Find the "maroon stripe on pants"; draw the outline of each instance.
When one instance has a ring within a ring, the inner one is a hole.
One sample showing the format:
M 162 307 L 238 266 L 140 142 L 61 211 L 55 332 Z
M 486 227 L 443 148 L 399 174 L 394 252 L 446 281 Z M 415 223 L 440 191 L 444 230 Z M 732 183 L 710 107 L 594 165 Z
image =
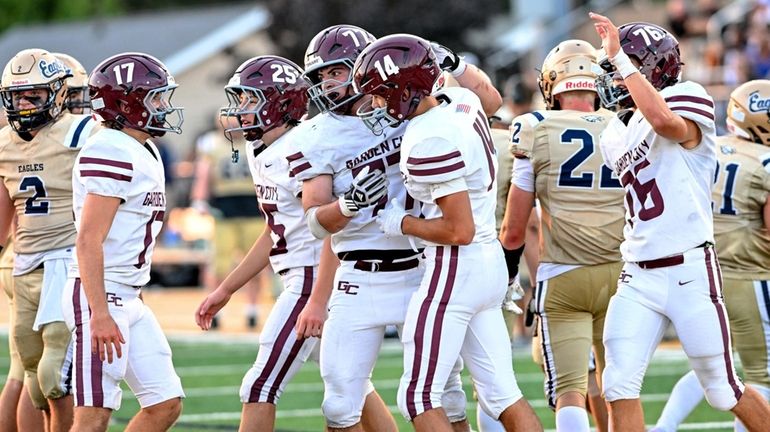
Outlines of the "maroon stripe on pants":
M 425 337 L 424 333 L 427 316 L 431 303 L 434 298 L 441 272 L 444 246 L 436 246 L 434 269 L 429 286 L 428 293 L 421 306 L 417 317 L 416 326 L 414 337 L 415 341 L 415 351 L 414 355 L 410 382 L 407 388 L 406 400 L 408 412 L 412 419 L 417 415 L 414 395 L 419 377 L 423 345 Z
M 422 396 L 423 410 L 427 411 L 433 408 L 430 398 L 431 390 L 439 357 L 439 351 L 443 326 L 443 320 L 452 291 L 455 280 L 459 248 L 458 246 L 451 246 L 448 274 L 444 290 L 437 311 L 433 326 L 431 350 L 429 363 Z
M 275 404 L 276 395 L 279 388 L 290 368 L 294 362 L 300 350 L 307 339 L 296 339 L 291 350 L 286 359 L 282 367 L 279 371 L 273 384 L 268 393 L 267 402 Z M 313 267 L 304 267 L 304 278 L 302 292 L 297 304 L 301 305 L 300 310 L 305 306 L 309 298 L 314 280 L 313 275 Z M 296 325 L 296 317 L 291 323 L 292 330 Z
M 705 258 L 709 281 L 710 294 L 711 302 L 715 307 L 720 326 L 723 345 L 723 355 L 727 371 L 727 376 L 728 382 L 733 390 L 736 400 L 740 400 L 742 393 L 735 379 L 734 371 L 734 367 L 732 363 L 730 335 L 727 326 L 726 312 L 724 306 L 719 302 L 720 292 L 718 292 L 713 270 L 712 269 L 712 264 L 716 259 L 716 255 L 712 260 L 712 248 L 709 246 L 704 249 L 705 253 Z M 719 282 L 721 288 L 721 271 L 718 266 L 718 260 L 716 263 L 720 275 Z
M 275 369 L 283 349 L 294 329 L 298 316 L 304 307 L 309 297 L 310 287 L 312 287 L 312 268 L 306 267 L 302 293 L 300 297 L 292 310 L 288 319 L 284 324 L 279 333 L 269 357 L 260 375 L 252 386 L 248 402 L 250 403 L 259 402 L 260 395 L 269 377 Z M 278 377 L 275 381 L 280 381 Z
M 80 300 L 80 295 L 81 279 L 75 278 L 72 300 L 74 312 L 75 326 L 75 344 L 76 380 L 76 406 L 84 406 L 83 402 L 84 398 L 83 369 L 83 343 L 82 316 Z

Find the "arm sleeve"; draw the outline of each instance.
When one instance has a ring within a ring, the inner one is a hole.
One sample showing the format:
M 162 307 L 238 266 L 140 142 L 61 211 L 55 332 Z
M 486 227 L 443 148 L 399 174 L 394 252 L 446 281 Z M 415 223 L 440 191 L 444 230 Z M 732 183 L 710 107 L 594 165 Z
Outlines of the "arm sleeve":
M 526 245 L 522 245 L 520 248 L 513 250 L 503 248 L 509 280 L 511 280 L 518 275 L 519 267 L 520 260 Z
M 82 150 L 74 168 L 77 172 L 77 177 L 84 186 L 87 192 L 99 195 L 117 197 L 124 201 L 127 199 L 134 173 L 131 159 L 128 153 L 115 148 L 96 144 Z
M 534 170 L 531 161 L 527 158 L 516 158 L 514 161 L 512 179 L 511 183 L 518 188 L 527 192 L 535 193 L 535 181 Z

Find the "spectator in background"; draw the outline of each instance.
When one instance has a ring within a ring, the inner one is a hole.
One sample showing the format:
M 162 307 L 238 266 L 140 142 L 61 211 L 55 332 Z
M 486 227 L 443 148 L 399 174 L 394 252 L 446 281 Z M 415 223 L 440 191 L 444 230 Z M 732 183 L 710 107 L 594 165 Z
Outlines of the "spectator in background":
M 196 141 L 197 160 L 195 177 L 191 192 L 191 202 L 193 207 L 204 213 L 210 213 L 216 220 L 213 246 L 214 270 L 209 269 L 205 278 L 206 289 L 213 291 L 246 254 L 264 229 L 265 225 L 254 196 L 254 186 L 246 159 L 238 157 L 238 149 L 244 149 L 245 141 L 240 134 L 231 135 L 228 140 L 224 134 L 224 125 L 220 124 L 218 112 L 215 121 L 216 127 L 200 136 Z M 247 301 L 246 320 L 248 328 L 256 329 L 259 319 L 257 304 L 258 296 L 269 279 L 264 272 L 246 284 Z M 211 328 L 216 329 L 219 324 L 217 316 L 212 321 Z

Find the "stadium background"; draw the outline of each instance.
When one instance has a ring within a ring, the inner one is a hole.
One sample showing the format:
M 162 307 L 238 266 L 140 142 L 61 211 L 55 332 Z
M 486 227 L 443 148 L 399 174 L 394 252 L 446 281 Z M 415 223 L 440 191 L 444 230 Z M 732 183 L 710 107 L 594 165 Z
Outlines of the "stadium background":
M 734 87 L 750 79 L 770 77 L 770 0 L 632 0 L 539 0 L 371 0 L 364 2 L 337 0 L 268 0 L 261 2 L 194 0 L 28 0 L 24 1 L 0 0 L 0 61 L 4 64 L 20 49 L 36 47 L 72 55 L 89 70 L 104 58 L 122 51 L 143 51 L 159 57 L 180 83 L 174 103 L 185 107 L 184 134 L 163 139 L 170 153 L 169 170 L 174 179 L 169 186 L 169 203 L 177 209 L 171 213 L 157 253 L 152 283 L 144 295 L 173 342 L 175 361 L 188 394 L 183 415 L 175 430 L 233 430 L 238 421 L 237 388 L 243 373 L 254 359 L 258 336 L 237 319 L 217 333 L 204 334 L 195 328 L 192 314 L 205 292 L 199 287 L 200 267 L 207 265 L 212 220 L 188 209 L 196 138 L 212 128 L 212 114 L 226 102 L 222 88 L 237 66 L 250 57 L 267 53 L 286 56 L 300 64 L 307 43 L 318 30 L 337 23 L 357 24 L 378 36 L 407 31 L 443 43 L 475 61 L 487 72 L 507 99 L 513 97 L 515 81 L 529 88 L 534 107 L 541 105 L 536 86 L 536 69 L 549 49 L 561 40 L 580 37 L 598 45 L 598 39 L 586 16 L 589 10 L 609 15 L 616 23 L 643 20 L 667 27 L 679 38 L 685 66 L 684 77 L 704 84 L 718 103 L 719 125 L 723 127 L 726 99 Z M 320 403 L 323 389 L 315 364 L 308 364 L 288 389 L 279 409 L 277 426 L 283 430 L 321 430 Z M 675 381 L 687 370 L 686 361 L 674 341 L 661 348 L 646 379 L 643 396 L 647 424 L 654 423 Z M 525 342 L 516 344 L 514 363 L 526 396 L 531 400 L 547 428 L 553 428 L 553 414 L 547 409 L 542 392 L 542 374 L 531 361 Z M 395 392 L 401 369 L 398 343 L 388 343 L 375 372 L 375 382 L 388 404 L 395 405 Z M 731 430 L 730 416 L 715 412 L 702 403 L 681 430 Z M 129 395 L 111 430 L 121 430 L 138 406 Z M 8 366 L 7 335 L 0 337 L 0 375 Z M 4 295 L 0 301 L 0 331 L 7 332 L 8 309 Z M 237 297 L 223 312 L 240 315 L 245 300 Z M 262 297 L 263 317 L 270 310 L 271 292 Z M 409 427 L 396 415 L 404 431 Z

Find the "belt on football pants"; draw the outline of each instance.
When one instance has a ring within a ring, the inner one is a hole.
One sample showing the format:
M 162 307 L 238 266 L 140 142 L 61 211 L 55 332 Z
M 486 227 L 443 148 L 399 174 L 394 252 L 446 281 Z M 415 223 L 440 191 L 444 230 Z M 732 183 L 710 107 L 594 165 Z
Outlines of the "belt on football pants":
M 679 265 L 684 263 L 684 253 L 678 254 L 662 258 L 652 260 L 636 262 L 638 266 L 644 269 L 654 269 L 674 266 Z M 705 248 L 710 246 L 713 244 L 707 241 L 696 247 L 697 248 Z
M 373 272 L 391 272 L 409 270 L 419 266 L 419 258 L 415 258 L 397 262 L 389 261 L 370 261 L 356 260 L 353 267 L 358 270 Z

